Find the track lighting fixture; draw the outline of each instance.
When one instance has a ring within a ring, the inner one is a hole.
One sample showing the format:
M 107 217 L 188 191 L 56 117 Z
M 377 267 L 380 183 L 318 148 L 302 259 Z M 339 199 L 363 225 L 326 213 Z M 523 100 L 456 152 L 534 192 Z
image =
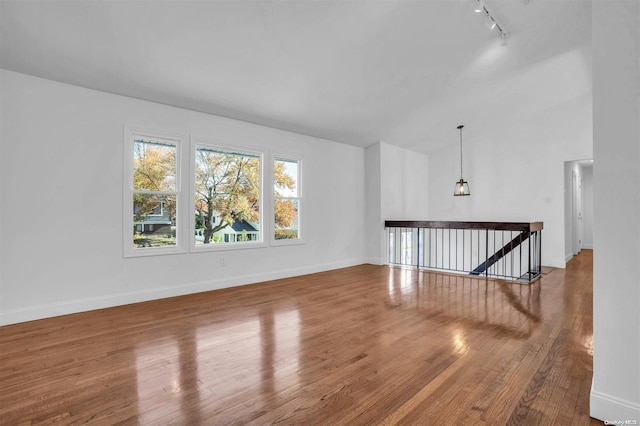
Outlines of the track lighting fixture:
M 482 0 L 473 0 L 473 11 L 477 13 L 483 13 L 485 16 L 486 24 L 489 29 L 492 30 L 496 29 L 499 33 L 502 41 L 502 45 L 505 46 L 508 44 L 508 40 L 510 36 L 498 23 L 491 13 L 489 11 Z

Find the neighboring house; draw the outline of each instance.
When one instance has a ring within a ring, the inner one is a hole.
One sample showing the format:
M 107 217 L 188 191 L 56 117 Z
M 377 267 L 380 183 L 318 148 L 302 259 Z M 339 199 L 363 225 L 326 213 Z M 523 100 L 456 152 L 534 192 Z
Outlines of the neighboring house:
M 164 208 L 164 203 L 159 203 L 149 214 L 141 217 L 141 220 L 136 221 L 134 220 L 134 232 L 144 235 L 156 235 L 171 236 L 172 232 L 172 227 L 171 218 L 168 210 Z M 134 215 L 138 214 L 138 208 L 134 208 Z
M 228 225 L 214 233 L 212 242 L 222 242 L 227 243 L 231 242 L 254 241 L 259 240 L 259 227 L 257 224 L 241 220 L 233 222 L 233 225 Z M 196 241 L 201 242 L 203 241 L 204 229 L 198 229 L 195 231 L 196 235 Z M 220 220 L 219 214 L 214 217 L 214 223 L 218 223 Z
M 235 221 L 233 225 L 225 227 L 213 235 L 221 236 L 224 242 L 252 241 L 259 240 L 259 231 L 251 223 L 244 221 Z

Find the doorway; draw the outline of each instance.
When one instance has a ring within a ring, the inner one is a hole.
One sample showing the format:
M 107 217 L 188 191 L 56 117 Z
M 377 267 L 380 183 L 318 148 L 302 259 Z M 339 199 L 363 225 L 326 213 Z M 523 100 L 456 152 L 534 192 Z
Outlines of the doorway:
M 580 253 L 581 249 L 593 249 L 593 159 L 568 161 L 564 163 L 565 179 L 565 261 L 567 262 L 574 256 Z

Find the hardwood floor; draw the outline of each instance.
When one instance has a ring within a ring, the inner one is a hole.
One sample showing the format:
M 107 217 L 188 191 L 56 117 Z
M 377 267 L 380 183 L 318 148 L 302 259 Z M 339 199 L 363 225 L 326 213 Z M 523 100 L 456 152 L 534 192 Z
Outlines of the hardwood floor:
M 588 403 L 592 372 L 592 252 L 585 250 L 563 270 L 552 270 L 531 285 L 367 265 L 253 285 L 0 327 L 0 421 L 2 425 L 91 423 L 95 424 L 194 425 L 252 424 L 341 425 L 381 424 L 424 425 L 443 424 L 577 425 L 602 424 L 588 417 Z

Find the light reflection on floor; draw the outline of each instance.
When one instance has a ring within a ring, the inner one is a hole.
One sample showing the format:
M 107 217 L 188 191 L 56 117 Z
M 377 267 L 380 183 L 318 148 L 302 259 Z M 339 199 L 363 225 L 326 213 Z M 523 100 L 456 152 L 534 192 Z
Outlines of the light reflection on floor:
M 159 411 L 153 409 L 159 406 L 165 407 L 172 411 L 179 411 L 182 397 L 180 393 L 180 356 L 176 339 L 169 337 L 149 342 L 142 346 L 136 347 L 135 351 L 136 361 L 138 405 L 142 414 L 140 420 L 141 424 L 151 424 L 160 420 L 153 415 Z
M 429 318 L 434 315 L 451 320 L 456 320 L 477 329 L 498 329 L 514 338 L 523 339 L 530 335 L 542 319 L 540 303 L 540 281 L 527 284 L 454 274 L 447 274 L 397 267 L 389 275 L 387 283 L 387 305 L 392 308 L 417 309 Z
M 225 411 L 225 403 L 243 392 L 254 405 L 263 403 L 267 407 L 270 401 L 260 401 L 260 396 L 278 394 L 288 391 L 293 392 L 299 389 L 300 381 L 297 372 L 299 368 L 300 322 L 299 312 L 295 309 L 281 312 L 264 311 L 242 321 L 216 322 L 198 327 L 194 336 L 190 340 L 180 335 L 181 348 L 175 336 L 169 336 L 137 346 L 135 350 L 136 362 L 138 407 L 145 416 L 140 418 L 141 424 L 154 424 L 162 420 L 153 416 L 159 406 L 168 412 L 180 411 L 183 401 L 182 388 L 197 389 L 198 398 L 204 397 L 214 404 L 196 405 L 205 408 L 210 413 L 221 413 Z M 191 403 L 184 411 L 183 418 L 198 421 L 207 418 L 207 413 L 185 412 L 194 408 Z

